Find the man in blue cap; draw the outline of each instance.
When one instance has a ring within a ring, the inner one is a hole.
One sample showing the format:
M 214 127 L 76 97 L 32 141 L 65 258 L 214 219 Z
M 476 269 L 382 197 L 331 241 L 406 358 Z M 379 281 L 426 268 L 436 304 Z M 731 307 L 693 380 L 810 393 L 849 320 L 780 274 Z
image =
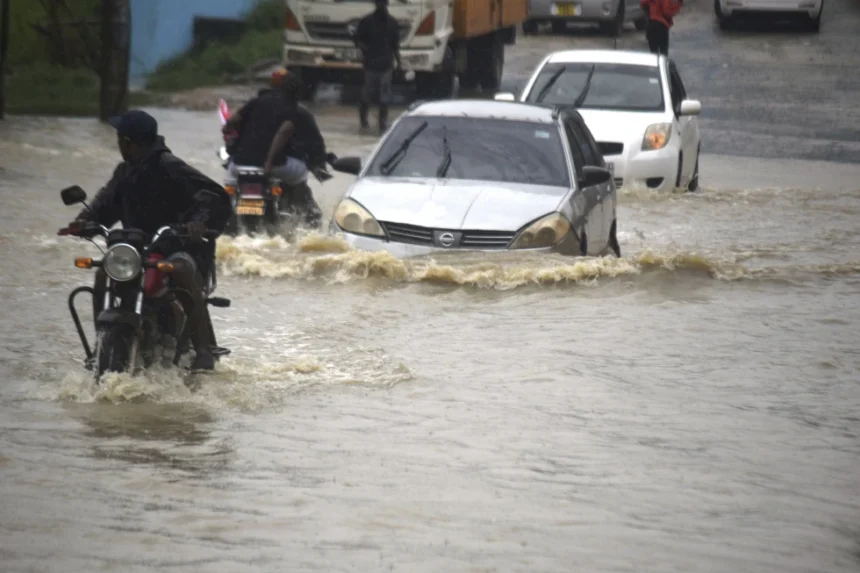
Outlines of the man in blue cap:
M 118 222 L 125 228 L 138 228 L 152 235 L 162 226 L 185 224 L 192 241 L 169 255 L 177 270 L 171 275 L 178 285 L 192 294 L 193 305 L 188 314 L 191 338 L 196 354 L 193 370 L 210 370 L 214 368 L 213 349 L 217 349 L 204 294 L 206 281 L 214 270 L 214 240 L 204 244 L 201 240 L 206 229 L 222 233 L 232 211 L 230 198 L 222 186 L 172 154 L 159 134 L 156 120 L 145 111 L 133 110 L 121 116 L 109 119 L 109 123 L 117 130 L 118 145 L 123 161 L 116 168 L 110 181 L 97 194 L 93 200 L 61 234 L 74 234 L 87 222 L 95 222 L 109 228 Z M 97 317 L 102 309 L 106 280 L 105 272 L 99 268 L 94 289 L 94 310 Z

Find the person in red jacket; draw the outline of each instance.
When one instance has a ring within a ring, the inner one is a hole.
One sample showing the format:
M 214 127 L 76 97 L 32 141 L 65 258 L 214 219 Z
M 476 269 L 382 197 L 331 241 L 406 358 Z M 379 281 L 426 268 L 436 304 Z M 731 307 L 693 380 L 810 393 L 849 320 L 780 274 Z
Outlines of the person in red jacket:
M 649 20 L 645 31 L 651 53 L 668 55 L 669 37 L 669 30 L 672 26 L 674 16 L 678 14 L 684 0 L 640 0 L 640 5 L 647 14 Z

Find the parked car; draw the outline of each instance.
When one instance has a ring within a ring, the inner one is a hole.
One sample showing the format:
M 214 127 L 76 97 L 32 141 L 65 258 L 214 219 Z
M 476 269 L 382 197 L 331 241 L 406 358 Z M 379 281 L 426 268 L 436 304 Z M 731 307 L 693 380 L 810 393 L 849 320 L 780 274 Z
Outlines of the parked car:
M 699 187 L 700 132 L 697 117 L 701 110 L 700 101 L 689 99 L 675 63 L 668 57 L 644 52 L 605 50 L 572 50 L 552 53 L 540 64 L 527 83 L 520 97 L 520 101 L 550 106 L 571 105 L 576 107 L 598 142 L 602 154 L 614 175 L 616 187 L 637 186 L 658 190 L 681 188 L 693 191 Z M 496 94 L 496 100 L 516 100 L 514 94 Z
M 720 29 L 727 30 L 733 22 L 741 18 L 752 16 L 774 19 L 790 16 L 803 19 L 811 31 L 817 33 L 820 29 L 824 0 L 714 0 L 714 9 Z
M 426 255 L 438 251 L 474 250 L 479 251 L 525 250 L 596 256 L 612 251 L 620 257 L 617 234 L 615 185 L 590 132 L 576 110 L 482 100 L 445 100 L 415 104 L 392 125 L 364 165 L 359 157 L 341 157 L 332 165 L 333 169 L 358 176 L 334 212 L 330 230 L 342 234 L 353 247 L 366 250 L 385 250 L 399 257 Z
M 551 23 L 553 33 L 560 33 L 564 31 L 568 22 L 596 23 L 606 33 L 614 37 L 620 36 L 626 22 L 633 22 L 637 30 L 644 30 L 647 24 L 647 16 L 640 6 L 639 0 L 581 0 L 565 2 L 561 2 L 554 0 L 529 0 L 528 18 L 523 24 L 523 34 L 537 34 L 539 25 L 546 22 Z

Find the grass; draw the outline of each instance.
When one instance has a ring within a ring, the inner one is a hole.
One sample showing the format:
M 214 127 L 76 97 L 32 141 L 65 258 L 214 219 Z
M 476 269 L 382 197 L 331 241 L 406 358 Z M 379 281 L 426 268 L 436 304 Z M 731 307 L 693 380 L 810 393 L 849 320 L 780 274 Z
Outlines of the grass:
M 235 42 L 213 42 L 200 51 L 183 54 L 159 66 L 149 78 L 146 89 L 163 92 L 172 92 L 232 82 L 245 77 L 249 68 L 256 63 L 268 59 L 279 59 L 283 41 L 282 23 L 283 19 L 283 0 L 261 0 L 246 17 L 247 32 Z

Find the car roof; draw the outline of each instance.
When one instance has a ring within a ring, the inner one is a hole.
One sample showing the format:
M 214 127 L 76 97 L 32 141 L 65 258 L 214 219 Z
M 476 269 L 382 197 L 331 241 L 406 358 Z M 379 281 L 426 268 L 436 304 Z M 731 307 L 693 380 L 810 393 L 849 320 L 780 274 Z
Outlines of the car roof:
M 550 124 L 555 122 L 554 111 L 552 107 L 541 106 L 528 103 L 491 100 L 444 100 L 425 102 L 417 104 L 404 115 L 410 116 L 463 117 L 482 119 L 498 119 L 512 121 L 521 121 Z
M 550 54 L 548 63 L 593 63 L 626 64 L 653 67 L 658 67 L 660 59 L 658 55 L 647 52 L 628 50 L 564 50 Z

